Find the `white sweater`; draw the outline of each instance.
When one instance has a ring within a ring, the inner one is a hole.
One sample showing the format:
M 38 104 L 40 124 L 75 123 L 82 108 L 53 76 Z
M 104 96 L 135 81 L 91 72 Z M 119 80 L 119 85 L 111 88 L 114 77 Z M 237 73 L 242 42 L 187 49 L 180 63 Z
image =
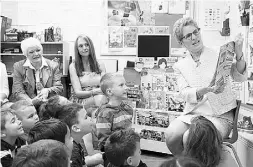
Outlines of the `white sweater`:
M 189 54 L 183 59 L 182 59 L 175 64 L 174 67 L 175 70 L 178 75 L 178 83 L 181 97 L 186 101 L 185 112 L 189 112 L 198 104 L 197 100 L 196 93 L 197 88 L 201 88 L 209 86 L 213 78 L 215 72 L 219 54 L 213 50 L 209 48 L 205 47 L 200 57 L 200 63 L 199 67 Z M 226 101 L 226 96 L 229 97 L 234 96 L 231 89 L 231 81 L 229 81 L 226 86 L 224 91 L 221 93 L 224 98 L 221 102 L 227 112 L 232 109 L 236 107 L 236 102 L 235 98 L 231 101 Z M 235 62 L 233 62 L 231 70 L 231 76 L 234 81 L 241 82 L 245 81 L 247 78 L 247 70 L 241 75 L 237 70 Z M 213 112 L 209 102 L 207 101 L 198 107 L 193 113 L 203 115 L 214 115 L 214 112 Z M 221 112 L 224 113 L 226 112 Z

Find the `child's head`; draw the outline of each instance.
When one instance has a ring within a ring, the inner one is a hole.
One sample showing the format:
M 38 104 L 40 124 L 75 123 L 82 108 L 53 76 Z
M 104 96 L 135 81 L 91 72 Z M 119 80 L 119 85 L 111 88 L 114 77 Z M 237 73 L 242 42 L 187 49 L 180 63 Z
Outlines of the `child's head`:
M 118 99 L 122 99 L 122 100 L 127 98 L 127 90 L 126 83 L 124 78 L 121 74 L 117 73 L 107 73 L 101 78 L 100 83 L 101 89 L 103 93 L 111 99 L 112 98 Z
M 117 166 L 126 165 L 135 166 L 135 167 L 139 165 L 141 157 L 140 142 L 140 136 L 131 129 L 126 129 L 128 130 L 120 130 L 113 133 L 107 140 L 105 144 L 105 154 L 111 164 Z
M 48 140 L 41 140 L 34 143 L 21 148 L 18 152 L 14 158 L 12 165 L 12 167 L 30 167 L 34 166 L 39 167 L 69 167 L 70 165 L 70 158 L 68 152 L 68 148 L 61 142 L 55 140 L 51 140 L 47 139 Z
M 35 124 L 35 123 L 39 121 L 39 116 L 38 118 L 37 112 L 35 108 L 31 102 L 25 100 L 21 100 L 16 102 L 10 107 L 14 110 L 14 112 L 17 116 L 22 122 L 23 127 L 25 131 L 29 131 Z
M 59 95 L 55 95 L 55 96 L 50 97 L 47 101 L 40 106 L 39 111 L 39 116 L 41 120 L 49 119 L 51 118 L 55 118 L 57 117 L 57 113 L 60 112 L 63 105 L 69 104 L 71 103 L 68 99 L 64 97 Z
M 197 159 L 201 162 L 208 167 L 210 167 L 215 166 L 219 164 L 220 158 L 222 139 L 220 134 L 212 122 L 202 116 L 198 116 L 191 121 L 192 122 L 190 126 L 189 131 L 188 137 L 185 146 L 184 154 L 188 156 Z
M 93 124 L 89 118 L 88 118 L 86 110 L 84 109 L 82 105 L 75 103 L 71 103 L 73 104 L 65 105 L 63 106 L 61 112 L 60 112 L 56 115 L 59 117 L 56 117 L 66 123 L 71 131 L 71 134 L 75 141 L 79 142 L 85 134 L 91 133 Z
M 45 120 L 37 122 L 33 128 L 31 128 L 28 134 L 28 143 L 30 144 L 43 139 L 51 139 L 59 141 L 66 144 L 66 145 L 72 152 L 73 144 L 73 140 L 71 136 L 70 135 L 70 131 L 67 125 L 63 122 L 57 119 L 47 119 L 49 120 Z
M 22 125 L 22 122 L 17 118 L 15 114 L 13 114 L 13 110 L 9 108 L 6 108 L 1 110 L 1 139 L 8 138 L 14 138 L 19 136 L 23 134 L 24 132 Z
M 202 165 L 196 160 L 192 158 L 186 157 L 172 157 L 162 163 L 159 167 L 203 167 L 203 165 Z

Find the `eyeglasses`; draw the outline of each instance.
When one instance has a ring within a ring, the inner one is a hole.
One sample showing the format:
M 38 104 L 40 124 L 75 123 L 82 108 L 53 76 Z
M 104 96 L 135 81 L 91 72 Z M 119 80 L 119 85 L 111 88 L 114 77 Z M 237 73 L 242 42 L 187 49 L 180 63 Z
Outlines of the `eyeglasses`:
M 182 39 L 183 40 L 184 39 L 188 40 L 192 40 L 192 34 L 194 34 L 196 36 L 200 34 L 200 28 L 195 29 L 192 33 L 190 33 L 186 34 Z

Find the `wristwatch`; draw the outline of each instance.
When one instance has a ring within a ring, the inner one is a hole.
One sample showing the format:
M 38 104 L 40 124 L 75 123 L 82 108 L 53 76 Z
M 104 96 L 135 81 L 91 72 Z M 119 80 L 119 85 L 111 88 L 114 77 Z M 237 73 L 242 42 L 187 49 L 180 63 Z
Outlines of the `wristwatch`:
M 242 54 L 240 58 L 238 60 L 236 55 L 236 61 L 241 61 L 243 57 L 243 51 Z

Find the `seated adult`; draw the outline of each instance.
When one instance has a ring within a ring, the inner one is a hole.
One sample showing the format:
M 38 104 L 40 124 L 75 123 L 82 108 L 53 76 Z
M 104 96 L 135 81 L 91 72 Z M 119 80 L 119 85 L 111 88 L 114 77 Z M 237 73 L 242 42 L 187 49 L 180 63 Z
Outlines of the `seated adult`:
M 16 100 L 27 100 L 32 101 L 35 106 L 42 101 L 46 100 L 49 97 L 55 94 L 60 94 L 63 90 L 63 86 L 61 82 L 61 74 L 59 70 L 59 64 L 43 57 L 43 49 L 40 41 L 35 38 L 27 38 L 21 42 L 21 48 L 24 55 L 27 59 L 14 63 L 13 84 L 13 95 Z
M 8 103 L 9 90 L 8 79 L 6 68 L 5 63 L 4 65 L 1 61 L 0 64 L 1 77 L 0 88 L 0 106 L 4 105 L 4 104 Z
M 94 105 L 99 106 L 107 102 L 106 98 L 103 94 L 100 88 L 100 81 L 101 77 L 105 72 L 105 67 L 103 63 L 97 61 L 94 46 L 92 41 L 89 37 L 84 35 L 81 35 L 76 38 L 74 51 L 75 53 L 75 58 L 72 64 L 70 64 L 69 69 L 71 84 L 72 84 L 70 101 L 79 103 L 86 106 L 90 106 Z
M 188 50 L 190 54 L 183 59 L 179 60 L 174 66 L 174 70 L 178 75 L 178 83 L 180 94 L 186 102 L 184 112 L 189 114 L 183 115 L 175 119 L 166 130 L 166 143 L 170 151 L 174 154 L 180 154 L 183 149 L 183 136 L 188 129 L 191 123 L 191 119 L 199 115 L 203 116 L 212 122 L 218 130 L 222 137 L 225 138 L 230 134 L 233 122 L 233 111 L 237 105 L 231 89 L 231 82 L 229 79 L 226 84 L 219 87 L 213 85 L 213 77 L 215 73 L 219 54 L 210 48 L 204 46 L 201 38 L 200 29 L 195 21 L 190 18 L 182 18 L 175 22 L 173 32 L 175 37 L 178 42 Z M 232 63 L 230 75 L 233 80 L 239 82 L 244 82 L 247 78 L 247 72 L 246 63 L 242 52 L 243 40 L 240 34 L 235 41 L 235 57 L 236 61 Z M 221 107 L 218 114 L 212 107 L 209 100 L 205 100 L 208 92 L 214 96 L 222 97 L 222 100 L 218 101 Z

